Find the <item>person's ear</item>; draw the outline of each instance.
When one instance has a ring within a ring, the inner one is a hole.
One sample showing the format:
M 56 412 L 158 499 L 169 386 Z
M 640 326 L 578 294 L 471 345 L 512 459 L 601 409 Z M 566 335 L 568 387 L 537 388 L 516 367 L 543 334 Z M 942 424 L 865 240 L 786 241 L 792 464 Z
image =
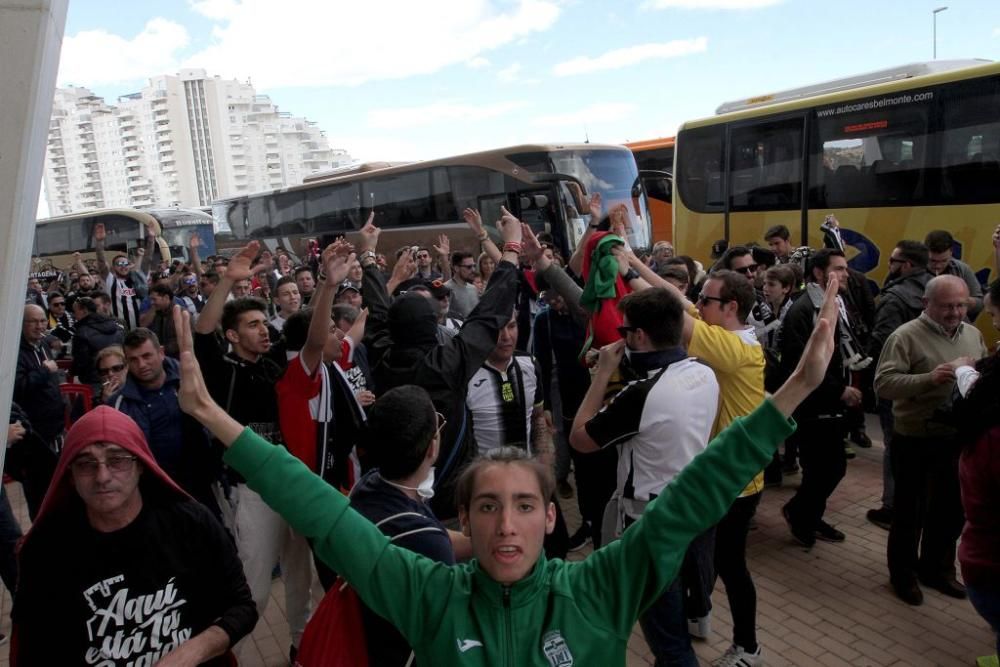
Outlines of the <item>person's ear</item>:
M 237 331 L 232 329 L 227 329 L 224 333 L 225 337 L 227 341 L 233 344 L 239 344 L 239 335 Z
M 461 531 L 464 536 L 471 538 L 471 531 L 469 521 L 469 517 L 467 509 L 463 507 L 460 507 L 458 512 Z
M 552 534 L 555 528 L 557 515 L 556 504 L 550 501 L 546 509 L 546 525 L 545 530 L 546 534 Z

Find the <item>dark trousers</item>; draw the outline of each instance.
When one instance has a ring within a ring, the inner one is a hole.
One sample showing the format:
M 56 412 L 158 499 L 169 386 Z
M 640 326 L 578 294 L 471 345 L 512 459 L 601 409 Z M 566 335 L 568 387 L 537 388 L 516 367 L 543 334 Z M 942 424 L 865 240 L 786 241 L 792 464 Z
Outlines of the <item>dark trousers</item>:
M 985 588 L 979 588 L 972 586 L 967 586 L 968 597 L 974 608 L 990 625 L 993 632 L 998 653 L 1000 655 L 1000 592 Z
M 591 526 L 591 534 L 595 549 L 602 545 L 601 525 L 605 507 L 616 489 L 617 483 L 617 447 L 609 447 L 597 452 L 583 453 L 571 449 L 577 492 L 577 500 L 582 520 Z
M 800 487 L 787 506 L 789 515 L 793 524 L 805 530 L 814 530 L 824 515 L 827 502 L 846 472 L 845 440 L 847 424 L 843 418 L 800 420 L 798 430 L 793 436 L 798 443 L 800 463 L 802 471 Z
M 756 589 L 746 561 L 746 549 L 750 523 L 760 502 L 762 492 L 753 495 L 737 498 L 726 515 L 716 527 L 715 558 L 715 569 L 725 586 L 733 623 L 733 643 L 751 652 L 757 649 L 756 626 Z
M 961 505 L 958 477 L 959 448 L 952 437 L 930 438 L 903 436 L 896 431 L 893 435 L 891 460 L 895 482 L 893 517 L 888 540 L 887 557 L 891 580 L 895 583 L 904 584 L 912 583 L 918 574 L 931 579 L 955 576 L 956 544 L 964 523 L 964 515 Z

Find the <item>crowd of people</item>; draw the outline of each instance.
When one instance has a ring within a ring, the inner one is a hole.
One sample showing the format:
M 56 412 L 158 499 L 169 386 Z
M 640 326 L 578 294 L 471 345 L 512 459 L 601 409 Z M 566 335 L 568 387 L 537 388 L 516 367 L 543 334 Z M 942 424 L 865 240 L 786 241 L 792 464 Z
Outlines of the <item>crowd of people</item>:
M 970 601 L 996 632 L 1000 627 L 999 369 L 972 320 L 984 307 L 1000 329 L 1000 283 L 984 288 L 970 267 L 952 255 L 954 240 L 944 230 L 897 243 L 888 260 L 888 278 L 878 289 L 849 265 L 837 220 L 827 217 L 823 248 L 794 247 L 783 225 L 744 246 L 718 242 L 704 264 L 661 240 L 646 254 L 629 248 L 624 208 L 605 210 L 595 195 L 586 232 L 571 258 L 504 209 L 493 237 L 471 208 L 462 215 L 481 245 L 457 250 L 445 234 L 430 248 L 382 249 L 372 216 L 352 242 L 310 243 L 304 258 L 252 242 L 231 256 L 199 257 L 200 238 L 190 238 L 190 261 L 156 262 L 155 229 L 136 256 L 106 253 L 104 227 L 94 227 L 95 262 L 82 260 L 47 285 L 28 280 L 4 471 L 22 483 L 32 525 L 23 538 L 5 497 L 0 500 L 0 577 L 14 594 L 12 664 L 228 664 L 268 604 L 274 575 L 283 578 L 292 665 L 311 615 L 314 569 L 324 590 L 337 592 L 345 580 L 361 599 L 366 651 L 372 665 L 449 664 L 460 655 L 471 664 L 623 664 L 627 639 L 638 621 L 658 665 L 698 665 L 691 641 L 710 636 L 715 578 L 721 578 L 732 617 L 731 647 L 713 665 L 755 667 L 764 664 L 746 539 L 766 488 L 798 474 L 798 490 L 781 509 L 791 538 L 807 549 L 852 538 L 827 521 L 826 506 L 857 447 L 871 447 L 864 414 L 878 413 L 885 445 L 882 500 L 867 518 L 888 531 L 887 578 L 899 599 L 919 606 L 926 588 Z M 562 514 L 575 501 L 581 521 L 571 533 Z M 566 562 L 567 553 L 593 548 L 583 561 Z

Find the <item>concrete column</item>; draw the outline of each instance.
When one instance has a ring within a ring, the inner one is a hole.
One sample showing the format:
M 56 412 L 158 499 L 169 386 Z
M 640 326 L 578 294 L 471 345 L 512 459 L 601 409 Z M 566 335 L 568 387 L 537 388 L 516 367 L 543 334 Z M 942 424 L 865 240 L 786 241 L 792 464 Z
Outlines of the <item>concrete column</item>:
M 0 301 L 3 313 L 0 319 L 0 443 L 5 443 L 15 372 L 27 278 L 54 91 L 67 10 L 68 0 L 0 0 Z M 0 450 L 0 465 L 4 460 L 6 449 L 4 445 Z

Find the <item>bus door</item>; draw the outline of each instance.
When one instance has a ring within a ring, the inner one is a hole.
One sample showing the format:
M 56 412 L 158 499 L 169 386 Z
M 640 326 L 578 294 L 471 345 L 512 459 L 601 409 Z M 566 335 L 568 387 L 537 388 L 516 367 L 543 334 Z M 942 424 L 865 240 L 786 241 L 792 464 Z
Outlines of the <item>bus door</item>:
M 640 174 L 643 189 L 646 195 L 652 220 L 652 241 L 673 241 L 673 228 L 672 197 L 673 181 L 671 173 L 666 171 L 641 169 Z
M 805 160 L 804 115 L 792 115 L 731 124 L 728 128 L 728 191 L 726 215 L 726 234 L 730 247 L 754 242 L 765 247 L 764 233 L 771 227 L 780 224 L 789 227 L 792 245 L 802 245 L 803 199 L 803 181 Z

